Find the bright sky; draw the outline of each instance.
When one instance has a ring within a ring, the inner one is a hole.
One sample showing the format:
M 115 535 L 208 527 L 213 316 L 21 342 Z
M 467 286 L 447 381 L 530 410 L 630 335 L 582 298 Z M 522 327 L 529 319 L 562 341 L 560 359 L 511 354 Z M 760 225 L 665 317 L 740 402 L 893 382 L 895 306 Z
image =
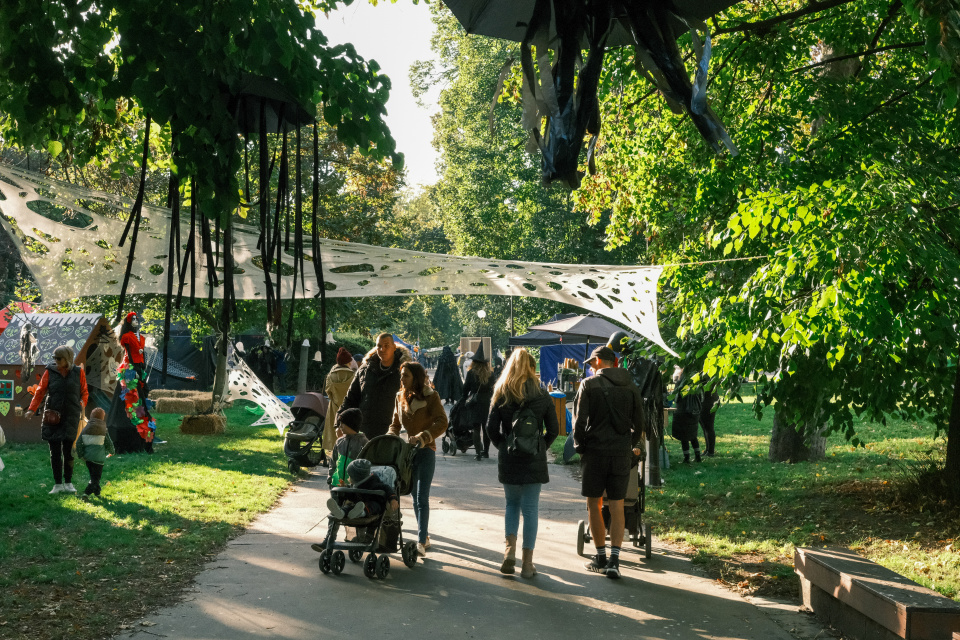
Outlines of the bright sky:
M 316 26 L 326 35 L 331 45 L 351 42 L 361 57 L 378 61 L 383 73 L 391 78 L 392 86 L 387 106 L 386 122 L 397 144 L 397 149 L 405 155 L 408 185 L 415 188 L 422 184 L 434 184 L 437 180 L 435 162 L 437 155 L 432 146 L 432 131 L 431 114 L 437 110 L 435 97 L 425 101 L 429 109 L 419 107 L 410 91 L 409 70 L 414 61 L 434 58 L 429 42 L 433 32 L 429 7 L 423 3 L 415 5 L 409 0 L 400 0 L 395 4 L 383 0 L 375 7 L 362 0 L 356 0 L 352 5 L 340 8 L 326 17 L 319 15 Z

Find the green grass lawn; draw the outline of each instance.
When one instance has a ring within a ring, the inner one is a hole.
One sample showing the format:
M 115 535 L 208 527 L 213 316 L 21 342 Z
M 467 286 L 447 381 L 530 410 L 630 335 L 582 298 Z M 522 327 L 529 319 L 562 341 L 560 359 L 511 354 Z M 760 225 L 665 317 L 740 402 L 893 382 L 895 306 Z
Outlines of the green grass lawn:
M 717 456 L 698 464 L 683 465 L 679 441 L 668 439 L 671 468 L 664 471 L 665 485 L 659 489 L 647 489 L 646 519 L 654 528 L 654 536 L 682 547 L 714 577 L 743 592 L 798 597 L 799 585 L 793 570 L 794 546 L 835 545 L 853 548 L 861 554 L 951 598 L 960 599 L 960 556 L 953 548 L 960 539 L 960 521 L 956 509 L 929 499 L 916 499 L 907 470 L 944 457 L 945 440 L 935 440 L 933 428 L 926 424 L 889 419 L 886 426 L 862 422 L 857 429 L 866 446 L 854 449 L 837 434 L 829 439 L 825 459 L 816 463 L 774 464 L 767 460 L 772 410 L 758 423 L 749 404 L 725 404 L 716 415 Z
M 228 426 L 224 436 L 189 436 L 178 433 L 179 416 L 157 415 L 158 431 L 168 444 L 155 446 L 156 454 L 129 454 L 108 459 L 104 469 L 102 497 L 86 502 L 68 494 L 47 495 L 53 484 L 47 445 L 8 444 L 0 453 L 6 466 L 0 477 L 0 638 L 96 638 L 113 636 L 121 627 L 178 593 L 206 561 L 255 516 L 270 507 L 291 481 L 282 451 L 282 439 L 274 426 L 249 427 L 255 418 L 242 407 L 227 410 Z M 86 466 L 77 460 L 73 481 L 81 493 L 89 478 Z

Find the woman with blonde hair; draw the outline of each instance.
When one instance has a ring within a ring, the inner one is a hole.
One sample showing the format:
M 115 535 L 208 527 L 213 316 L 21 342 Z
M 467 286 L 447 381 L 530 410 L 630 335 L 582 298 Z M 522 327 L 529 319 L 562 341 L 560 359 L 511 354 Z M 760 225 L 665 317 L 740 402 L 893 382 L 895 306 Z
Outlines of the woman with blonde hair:
M 428 534 L 429 514 L 429 494 L 436 466 L 436 440 L 447 430 L 448 420 L 439 395 L 429 383 L 423 366 L 414 362 L 404 362 L 400 367 L 400 390 L 396 395 L 393 417 L 387 433 L 399 436 L 402 427 L 407 432 L 408 443 L 420 445 L 415 454 L 412 467 L 411 493 L 418 531 L 418 553 L 424 556 L 431 545 Z
M 515 571 L 517 537 L 521 514 L 523 519 L 522 561 L 521 577 L 532 578 L 536 573 L 533 556 L 538 526 L 538 511 L 541 486 L 549 481 L 546 452 L 559 433 L 559 424 L 551 398 L 539 385 L 534 357 L 526 350 L 521 348 L 514 351 L 508 360 L 503 373 L 495 385 L 487 426 L 487 432 L 491 441 L 498 450 L 498 480 L 503 484 L 506 501 L 505 520 L 506 549 L 500 572 L 512 575 Z M 507 445 L 514 423 L 521 409 L 526 415 L 535 417 L 542 441 L 536 454 L 511 453 Z
M 55 363 L 47 365 L 27 411 L 23 414 L 26 419 L 32 418 L 43 402 L 41 437 L 49 444 L 51 465 L 55 484 L 49 494 L 66 493 L 77 493 L 72 481 L 74 462 L 72 451 L 88 399 L 88 392 L 84 367 L 74 365 L 74 352 L 69 346 L 61 345 L 55 349 L 53 354 Z

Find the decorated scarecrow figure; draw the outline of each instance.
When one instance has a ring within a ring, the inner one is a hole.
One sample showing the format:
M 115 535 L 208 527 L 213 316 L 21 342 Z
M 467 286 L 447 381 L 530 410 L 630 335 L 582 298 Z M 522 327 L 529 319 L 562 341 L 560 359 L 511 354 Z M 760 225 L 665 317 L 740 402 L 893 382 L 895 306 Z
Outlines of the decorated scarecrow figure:
M 149 389 L 146 383 L 145 360 L 144 361 L 145 338 L 140 331 L 140 324 L 135 312 L 130 312 L 125 318 L 121 328 L 119 341 L 124 350 L 124 357 L 118 369 L 119 394 L 128 418 L 146 444 L 146 450 L 151 452 L 156 428 L 156 424 L 148 409 L 152 403 L 148 398 Z
M 39 355 L 39 349 L 36 334 L 31 323 L 27 321 L 21 329 L 20 334 L 20 345 L 19 354 L 21 361 L 21 368 L 16 374 L 19 379 L 28 379 Z

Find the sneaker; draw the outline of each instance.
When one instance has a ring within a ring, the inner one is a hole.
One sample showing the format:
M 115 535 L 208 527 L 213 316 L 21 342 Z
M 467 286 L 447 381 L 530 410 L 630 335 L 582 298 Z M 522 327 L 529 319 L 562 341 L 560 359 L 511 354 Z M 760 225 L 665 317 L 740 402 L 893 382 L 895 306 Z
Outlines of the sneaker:
M 154 443 L 152 444 L 167 444 L 167 441 L 162 439 L 154 438 L 152 442 Z
M 422 556 L 426 556 L 427 550 L 426 551 L 426 546 L 422 543 L 418 543 L 417 546 L 417 551 L 418 555 Z
M 95 493 L 95 487 L 93 483 L 89 483 L 85 489 L 84 491 L 84 495 L 88 496 Z
M 55 484 L 49 493 L 50 494 L 57 494 L 65 491 L 64 485 L 62 484 Z
M 321 553 L 325 551 L 325 540 L 324 542 L 316 543 L 311 544 L 311 549 L 315 551 L 316 552 Z
M 608 565 L 608 561 L 606 556 L 593 555 L 590 562 L 584 564 L 584 567 L 589 571 L 597 573 L 604 573 Z
M 484 458 L 483 457 L 482 453 L 478 453 L 475 457 L 475 460 L 480 461 Z
M 347 519 L 354 519 L 363 517 L 365 513 L 365 503 L 361 501 L 355 504 L 350 510 L 347 514 Z
M 423 544 L 425 550 L 430 548 L 432 545 L 430 538 L 427 535 L 426 540 Z
M 345 513 L 341 507 L 336 501 L 333 497 L 328 499 L 327 504 L 331 516 L 335 519 L 340 520 L 345 517 Z
M 619 557 L 611 557 L 607 563 L 604 573 L 608 578 L 615 579 L 620 579 L 619 561 Z
M 484 451 L 483 454 L 483 458 L 489 459 L 489 453 L 488 451 Z
M 63 486 L 63 492 L 68 493 L 75 494 L 78 492 L 72 483 L 65 483 Z

